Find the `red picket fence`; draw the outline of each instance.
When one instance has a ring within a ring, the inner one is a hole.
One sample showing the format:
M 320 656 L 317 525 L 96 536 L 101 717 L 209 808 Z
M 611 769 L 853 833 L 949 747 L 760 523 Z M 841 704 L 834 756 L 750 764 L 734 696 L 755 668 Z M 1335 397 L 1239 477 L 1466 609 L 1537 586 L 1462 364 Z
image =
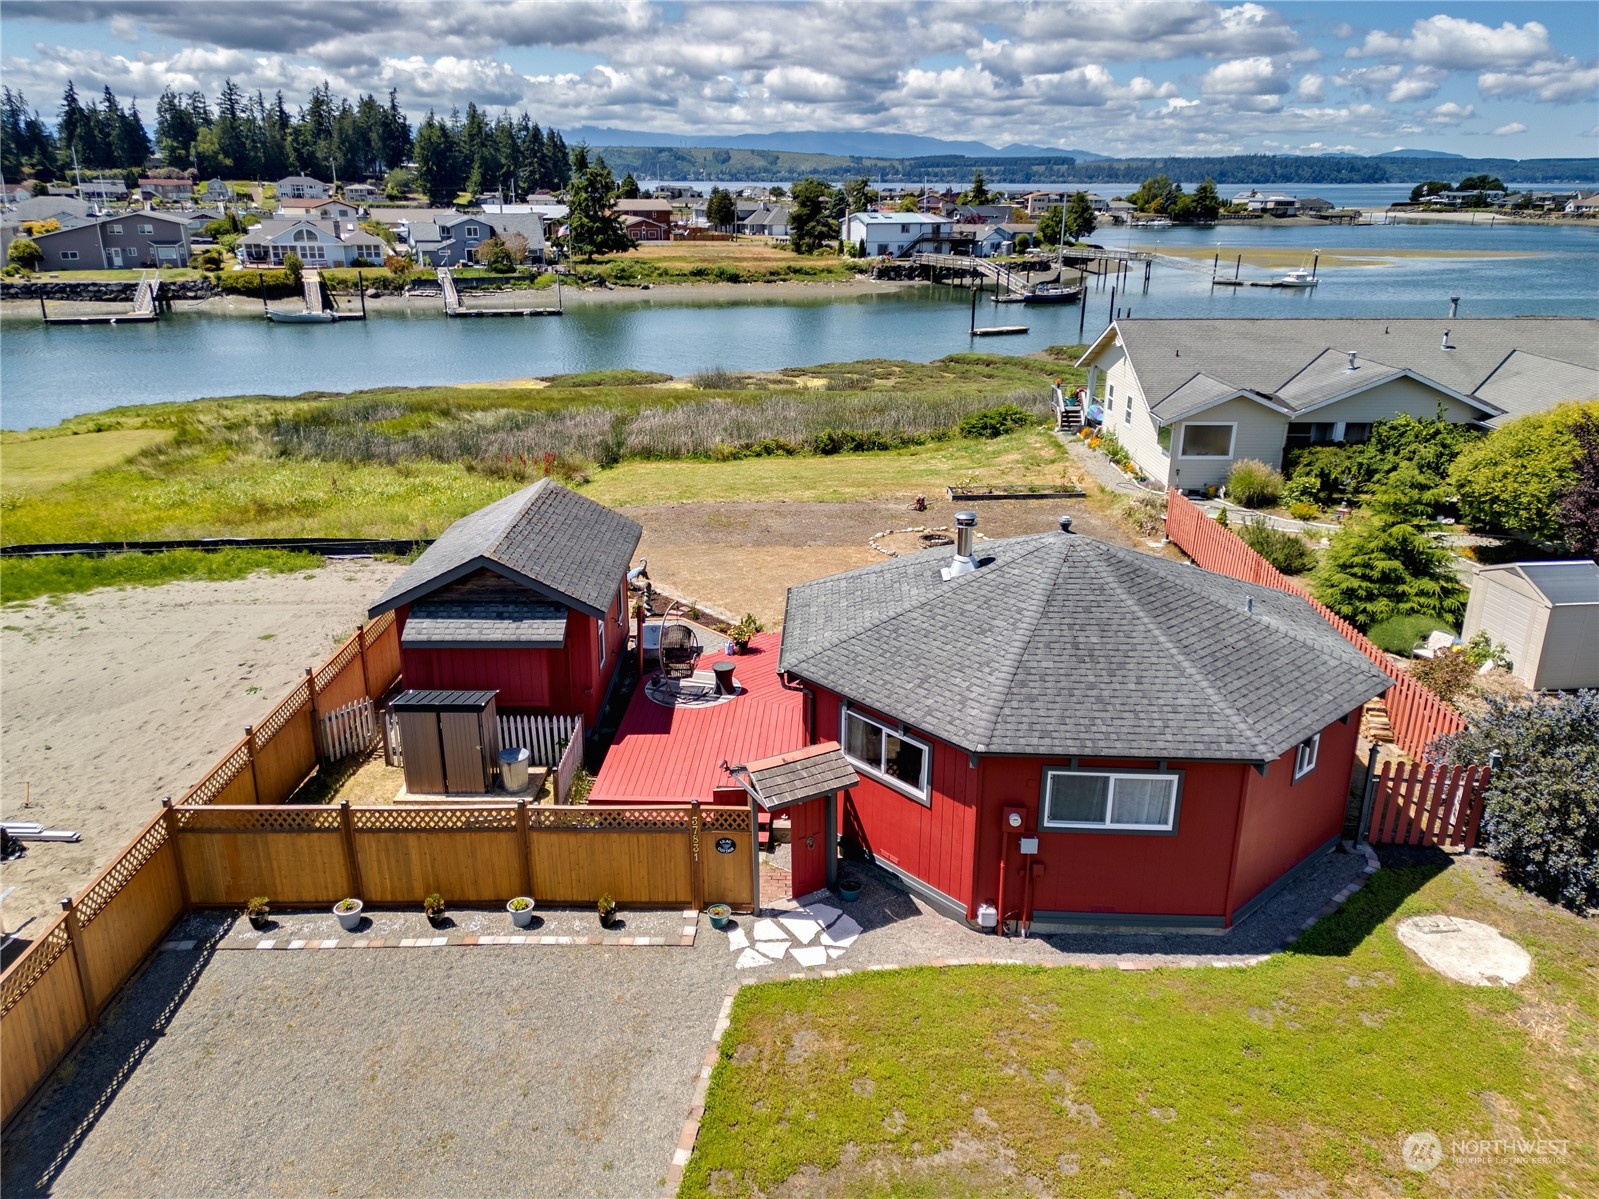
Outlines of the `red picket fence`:
M 1166 519 L 1167 537 L 1201 567 L 1248 582 L 1302 596 L 1340 634 L 1395 680 L 1383 697 L 1396 743 L 1413 759 L 1424 760 L 1435 738 L 1463 730 L 1466 721 L 1453 707 L 1422 686 L 1390 660 L 1388 655 L 1342 618 L 1311 597 L 1302 584 L 1276 570 L 1230 530 L 1215 523 L 1205 511 L 1174 490 L 1169 493 Z
M 1366 839 L 1375 844 L 1421 845 L 1464 850 L 1475 848 L 1483 807 L 1483 795 L 1491 775 L 1487 766 L 1437 766 L 1418 763 L 1385 763 L 1375 783 Z

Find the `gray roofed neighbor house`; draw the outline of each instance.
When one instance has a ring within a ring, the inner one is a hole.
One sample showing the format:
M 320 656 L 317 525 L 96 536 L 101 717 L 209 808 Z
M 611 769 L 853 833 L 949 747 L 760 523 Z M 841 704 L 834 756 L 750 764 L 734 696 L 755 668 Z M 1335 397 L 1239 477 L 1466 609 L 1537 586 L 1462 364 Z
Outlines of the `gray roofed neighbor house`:
M 525 649 L 561 649 L 565 644 L 566 610 L 558 604 L 530 600 L 523 602 L 450 602 L 422 600 L 413 605 L 404 628 L 402 643 L 410 647 L 428 649 L 518 648 Z
M 1085 365 L 1114 333 L 1119 336 L 1151 410 L 1165 423 L 1198 410 L 1177 396 L 1196 375 L 1204 375 L 1229 392 L 1250 391 L 1292 415 L 1367 384 L 1407 371 L 1481 403 L 1491 423 L 1568 398 L 1587 398 L 1599 390 L 1599 326 L 1592 320 L 1572 318 L 1236 319 L 1119 319 L 1082 358 Z M 1513 355 L 1528 358 L 1496 384 L 1492 382 Z M 1366 374 L 1347 372 L 1347 352 L 1353 350 Z M 1545 384 L 1576 391 L 1575 395 L 1544 393 Z M 1529 391 L 1543 400 L 1534 406 Z
M 396 580 L 369 610 L 370 618 L 413 602 L 483 567 L 594 617 L 604 617 L 616 596 L 642 534 L 640 524 L 548 479 L 543 479 L 456 521 Z
M 930 550 L 790 588 L 779 667 L 967 751 L 1013 755 L 1268 762 L 1388 688 L 1391 680 L 1298 597 L 1076 535 L 1055 533 L 979 543 L 980 569 L 947 581 L 940 576 L 950 551 Z

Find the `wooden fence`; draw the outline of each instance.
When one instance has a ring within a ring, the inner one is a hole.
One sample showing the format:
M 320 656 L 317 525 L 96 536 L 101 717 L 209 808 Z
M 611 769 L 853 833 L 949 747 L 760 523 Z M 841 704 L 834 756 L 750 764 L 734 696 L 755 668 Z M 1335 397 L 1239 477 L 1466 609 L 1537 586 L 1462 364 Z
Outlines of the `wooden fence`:
M 337 761 L 361 752 L 370 747 L 378 734 L 374 703 L 371 699 L 363 697 L 323 715 L 321 722 L 321 737 L 319 747 L 324 761 Z
M 318 727 L 323 713 L 336 711 L 360 699 L 379 699 L 400 675 L 399 637 L 392 613 L 387 613 L 358 630 L 319 667 L 307 669 L 305 678 L 291 689 L 262 721 L 250 728 L 180 800 L 181 805 L 281 804 L 288 799 L 324 758 L 319 752 Z
M 0 1111 L 8 1122 L 67 1053 L 94 1024 L 108 1001 L 163 938 L 187 906 L 171 826 L 173 809 L 167 809 L 147 823 L 127 846 L 75 898 L 63 901 L 64 909 L 0 977 Z
M 278 908 L 330 905 L 347 896 L 360 896 L 369 907 L 418 906 L 423 895 L 437 890 L 452 906 L 499 905 L 522 893 L 546 905 L 592 905 L 606 891 L 622 906 L 682 909 L 720 902 L 748 912 L 755 902 L 755 834 L 749 809 L 685 805 L 556 809 L 519 803 L 468 808 L 364 808 L 279 805 L 164 807 L 0 976 L 0 1111 L 8 1122 L 92 1026 L 108 1002 L 190 907 L 240 907 L 250 896 L 267 895 Z
M 581 740 L 581 716 L 503 714 L 498 717 L 501 747 L 527 747 L 530 751 L 532 764 L 553 767 L 560 763 L 572 740 Z
M 565 804 L 568 800 L 576 773 L 583 763 L 583 752 L 584 734 L 582 717 L 575 718 L 576 722 L 555 765 L 554 794 L 556 803 Z
M 1471 850 L 1476 844 L 1490 772 L 1486 766 L 1437 766 L 1419 763 L 1386 762 L 1375 782 L 1366 829 L 1366 839 L 1373 843 L 1436 846 L 1450 849 Z
M 1466 721 L 1453 707 L 1422 686 L 1389 659 L 1387 654 L 1341 617 L 1311 597 L 1302 584 L 1278 571 L 1230 530 L 1215 523 L 1205 511 L 1174 490 L 1168 494 L 1166 525 L 1168 538 L 1201 567 L 1252 583 L 1302 596 L 1334 628 L 1394 680 L 1383 697 L 1397 744 L 1413 759 L 1427 759 L 1434 739 L 1463 730 Z

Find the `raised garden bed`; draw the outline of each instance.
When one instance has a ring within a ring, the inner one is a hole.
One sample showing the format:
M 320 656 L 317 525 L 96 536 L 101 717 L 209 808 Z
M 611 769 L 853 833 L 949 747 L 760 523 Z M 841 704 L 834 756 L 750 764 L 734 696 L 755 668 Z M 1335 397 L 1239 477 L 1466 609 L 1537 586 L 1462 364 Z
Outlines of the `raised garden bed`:
M 945 487 L 950 502 L 993 500 L 1032 500 L 1085 498 L 1086 492 L 1080 489 L 1041 489 L 1024 485 L 996 485 L 980 490 L 966 490 L 954 487 Z

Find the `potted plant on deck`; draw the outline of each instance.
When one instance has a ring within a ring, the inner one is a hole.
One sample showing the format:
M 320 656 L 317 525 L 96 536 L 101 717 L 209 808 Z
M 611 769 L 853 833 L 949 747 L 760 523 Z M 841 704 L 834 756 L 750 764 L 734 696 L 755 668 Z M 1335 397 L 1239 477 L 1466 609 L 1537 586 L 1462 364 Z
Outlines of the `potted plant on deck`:
M 522 896 L 511 899 L 507 905 L 507 909 L 512 919 L 514 926 L 521 928 L 527 928 L 531 926 L 534 912 L 534 900 L 529 897 Z
M 264 929 L 267 924 L 270 910 L 268 896 L 255 896 L 248 900 L 245 909 L 246 914 L 252 926 L 258 930 Z
M 849 903 L 858 900 L 861 890 L 861 884 L 860 880 L 851 876 L 842 876 L 838 878 L 837 887 L 840 897 Z
M 356 931 L 362 916 L 363 902 L 355 898 L 346 898 L 333 905 L 333 913 L 338 919 L 342 929 L 346 931 Z
M 753 637 L 765 629 L 762 624 L 752 613 L 746 613 L 731 630 L 729 636 L 737 654 L 743 654 L 747 652 L 749 644 Z
M 601 895 L 597 903 L 597 910 L 600 923 L 603 928 L 611 928 L 616 917 L 617 903 L 608 891 Z
M 425 896 L 422 902 L 423 909 L 431 925 L 435 928 L 439 927 L 445 915 L 445 903 L 440 893 L 434 892 Z

